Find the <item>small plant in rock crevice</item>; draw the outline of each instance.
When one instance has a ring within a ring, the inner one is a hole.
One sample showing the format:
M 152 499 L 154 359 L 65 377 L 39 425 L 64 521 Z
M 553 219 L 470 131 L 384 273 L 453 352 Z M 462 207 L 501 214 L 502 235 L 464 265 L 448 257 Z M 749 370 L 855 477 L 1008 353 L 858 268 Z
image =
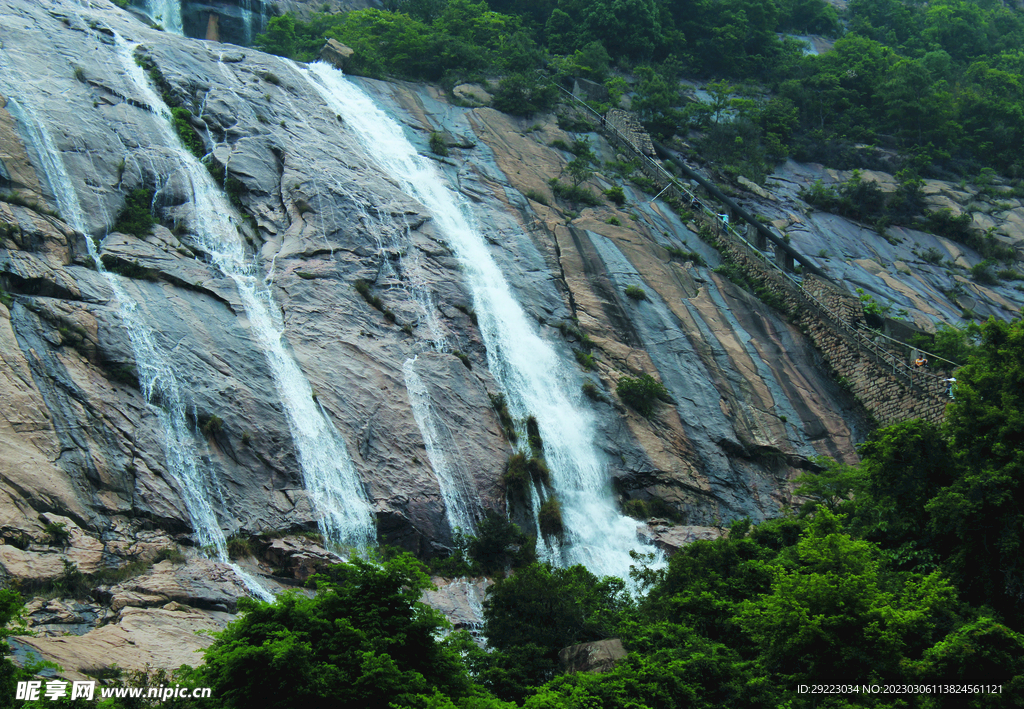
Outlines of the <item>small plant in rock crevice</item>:
M 447 143 L 443 134 L 439 132 L 432 132 L 429 141 L 429 145 L 431 152 L 441 157 L 448 157 L 450 153 Z
M 646 293 L 643 288 L 637 285 L 630 285 L 625 288 L 625 292 L 626 296 L 633 300 L 640 301 L 648 300 Z
M 547 536 L 556 536 L 563 533 L 563 525 L 562 514 L 560 504 L 557 499 L 552 497 L 542 503 L 538 512 L 538 524 L 542 533 Z
M 64 523 L 58 522 L 45 524 L 43 531 L 47 536 L 51 545 L 56 546 L 66 546 L 70 539 L 71 534 Z

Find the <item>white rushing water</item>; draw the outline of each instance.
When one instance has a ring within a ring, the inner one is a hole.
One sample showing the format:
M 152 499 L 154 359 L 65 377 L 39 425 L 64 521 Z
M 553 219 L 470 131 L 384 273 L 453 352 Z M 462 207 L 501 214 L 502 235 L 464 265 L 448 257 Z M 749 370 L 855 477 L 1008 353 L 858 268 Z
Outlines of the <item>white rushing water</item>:
M 563 544 L 538 540 L 538 553 L 557 564 L 583 564 L 596 574 L 627 578 L 632 559 L 629 551 L 652 553 L 655 549 L 638 541 L 636 522 L 616 511 L 602 455 L 595 444 L 595 425 L 591 415 L 582 405 L 577 376 L 560 360 L 553 347 L 541 337 L 513 295 L 466 203 L 451 187 L 432 161 L 419 155 L 396 122 L 379 109 L 367 95 L 335 69 L 321 62 L 300 70 L 330 106 L 356 134 L 368 156 L 427 208 L 458 258 L 472 296 L 487 353 L 489 367 L 505 393 L 511 414 L 519 419 L 534 415 L 544 442 L 544 454 L 551 473 L 552 486 L 560 502 L 565 533 Z
M 376 535 L 371 507 L 343 440 L 313 396 L 312 388 L 285 344 L 282 319 L 268 287 L 246 254 L 232 208 L 204 166 L 181 144 L 171 126 L 169 109 L 152 88 L 132 57 L 133 48 L 121 42 L 118 51 L 123 68 L 141 93 L 158 114 L 166 145 L 176 152 L 180 169 L 186 173 L 193 192 L 191 226 L 201 248 L 224 274 L 234 281 L 257 343 L 264 353 L 286 414 L 304 481 L 325 538 L 336 546 L 364 549 L 374 543 Z
M 218 487 L 213 471 L 202 463 L 201 444 L 194 429 L 194 407 L 189 404 L 184 387 L 176 376 L 173 366 L 157 343 L 152 331 L 143 320 L 136 301 L 127 294 L 117 277 L 105 270 L 93 241 L 88 235 L 86 220 L 73 183 L 44 123 L 39 120 L 31 109 L 11 98 L 7 107 L 24 129 L 26 141 L 40 161 L 62 217 L 73 228 L 87 235 L 85 241 L 97 270 L 104 275 L 119 305 L 120 316 L 128 334 L 135 359 L 140 388 L 147 401 L 154 405 L 163 435 L 161 441 L 167 469 L 177 483 L 198 543 L 201 547 L 211 550 L 218 560 L 231 565 L 250 592 L 264 600 L 272 600 L 273 596 L 253 577 L 229 561 L 225 535 L 220 528 L 216 513 L 210 502 Z

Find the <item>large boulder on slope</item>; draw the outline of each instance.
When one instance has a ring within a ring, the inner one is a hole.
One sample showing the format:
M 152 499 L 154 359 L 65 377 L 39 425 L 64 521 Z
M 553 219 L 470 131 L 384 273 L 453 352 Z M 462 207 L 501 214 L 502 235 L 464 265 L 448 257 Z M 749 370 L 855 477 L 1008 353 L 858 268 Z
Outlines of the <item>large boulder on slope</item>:
M 341 43 L 334 39 L 329 39 L 319 53 L 319 58 L 341 70 L 345 69 L 354 52 L 351 48 Z

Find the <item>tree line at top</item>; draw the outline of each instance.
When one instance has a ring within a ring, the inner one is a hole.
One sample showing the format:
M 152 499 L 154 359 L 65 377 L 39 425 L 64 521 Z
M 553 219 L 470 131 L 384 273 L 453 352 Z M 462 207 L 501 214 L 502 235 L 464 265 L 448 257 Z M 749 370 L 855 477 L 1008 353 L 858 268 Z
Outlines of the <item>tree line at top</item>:
M 289 15 L 273 18 L 256 43 L 261 49 L 304 61 L 313 59 L 327 37 L 353 47 L 352 73 L 454 83 L 496 77 L 505 79 L 496 107 L 519 114 L 549 108 L 556 95 L 548 90 L 550 80 L 572 75 L 606 83 L 616 99 L 627 90 L 634 92 L 634 104 L 651 130 L 664 137 L 710 126 L 708 113 L 687 108 L 679 78 L 726 80 L 746 100 L 739 123 L 750 124 L 739 133 L 745 156 L 723 155 L 737 163 L 761 163 L 761 170 L 789 154 L 843 168 L 874 167 L 858 143 L 899 148 L 909 168 L 936 176 L 974 176 L 985 166 L 1018 180 L 1024 172 L 1024 12 L 995 0 L 851 0 L 842 16 L 823 0 L 530 0 L 387 0 L 384 8 L 313 16 L 304 23 Z M 783 33 L 821 33 L 838 39 L 833 49 L 820 56 L 804 56 L 803 44 Z

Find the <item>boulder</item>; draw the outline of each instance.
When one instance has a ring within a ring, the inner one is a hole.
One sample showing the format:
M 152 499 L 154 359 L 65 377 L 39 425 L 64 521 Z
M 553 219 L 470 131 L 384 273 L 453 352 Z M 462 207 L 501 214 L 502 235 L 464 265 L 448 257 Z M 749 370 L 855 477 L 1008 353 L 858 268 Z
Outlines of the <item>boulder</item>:
M 130 607 L 152 608 L 165 605 L 170 602 L 182 603 L 196 608 L 218 611 L 234 612 L 238 598 L 247 595 L 247 590 L 233 568 L 223 563 L 204 558 L 192 558 L 185 564 L 175 564 L 168 560 L 155 564 L 147 574 L 119 583 L 108 590 L 101 590 L 99 594 L 115 612 Z
M 656 546 L 671 555 L 684 546 L 698 540 L 713 540 L 723 536 L 725 530 L 719 527 L 669 524 L 667 521 L 651 519 L 646 530 L 641 530 L 641 535 L 647 538 Z
M 349 60 L 355 51 L 334 39 L 329 39 L 319 53 L 319 58 L 341 70 L 344 70 Z
M 493 97 L 481 84 L 467 84 L 456 85 L 453 90 L 453 95 L 458 99 L 467 104 L 474 106 L 487 106 L 491 105 Z
M 435 590 L 428 590 L 423 593 L 422 602 L 443 613 L 456 630 L 465 629 L 472 633 L 479 632 L 483 625 L 483 603 L 488 589 L 494 582 L 487 578 L 469 578 L 449 579 L 434 577 L 431 582 L 435 585 Z
M 305 582 L 312 574 L 322 571 L 327 565 L 341 563 L 343 559 L 311 539 L 300 537 L 273 538 L 262 556 L 275 570 L 275 575 L 293 578 L 300 582 Z

